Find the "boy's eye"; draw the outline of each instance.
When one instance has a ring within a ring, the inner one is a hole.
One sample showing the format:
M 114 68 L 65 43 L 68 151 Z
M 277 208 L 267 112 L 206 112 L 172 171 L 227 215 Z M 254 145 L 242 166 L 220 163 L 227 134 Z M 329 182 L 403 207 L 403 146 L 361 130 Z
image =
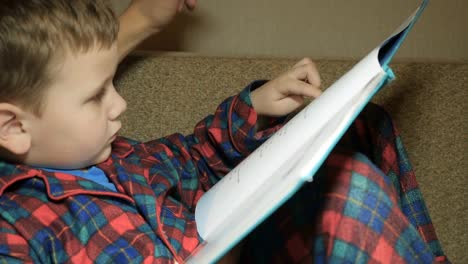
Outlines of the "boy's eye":
M 101 89 L 100 90 L 100 91 L 91 98 L 91 101 L 99 103 L 101 102 L 105 94 L 107 89 L 105 87 Z

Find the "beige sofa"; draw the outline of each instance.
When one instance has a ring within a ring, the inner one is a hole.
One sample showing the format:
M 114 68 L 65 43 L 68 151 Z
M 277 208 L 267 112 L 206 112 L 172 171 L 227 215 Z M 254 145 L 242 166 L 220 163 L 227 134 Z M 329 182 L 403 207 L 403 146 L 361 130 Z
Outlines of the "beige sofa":
M 390 65 L 398 78 L 377 94 L 373 101 L 383 105 L 394 119 L 401 133 L 439 237 L 446 254 L 455 263 L 468 263 L 468 174 L 466 170 L 468 166 L 466 157 L 468 124 L 467 118 L 468 62 L 445 63 L 433 62 L 398 62 Z M 206 115 L 211 113 L 223 99 L 238 92 L 253 79 L 272 78 L 295 63 L 300 58 L 254 58 L 250 57 L 234 58 L 208 57 L 178 53 L 160 53 L 158 54 L 133 54 L 122 63 L 116 79 L 116 85 L 128 102 L 128 111 L 123 117 L 123 135 L 142 140 L 146 140 L 177 132 L 190 133 L 195 123 Z M 325 88 L 348 70 L 356 61 L 322 60 L 316 60 Z

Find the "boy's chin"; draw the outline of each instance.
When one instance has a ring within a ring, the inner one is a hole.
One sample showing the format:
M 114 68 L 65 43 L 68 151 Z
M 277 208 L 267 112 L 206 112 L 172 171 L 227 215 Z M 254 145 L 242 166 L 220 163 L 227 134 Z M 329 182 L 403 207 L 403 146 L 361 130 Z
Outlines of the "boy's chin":
M 97 159 L 92 163 L 95 163 L 89 166 L 96 165 L 105 161 L 110 157 L 112 148 L 111 147 L 110 145 L 104 149 L 100 154 Z
M 94 156 L 94 158 L 86 160 L 88 161 L 83 161 L 83 163 L 79 164 L 75 164 L 73 169 L 82 169 L 91 167 L 99 164 L 104 162 L 110 158 L 111 152 L 111 147 L 110 145 L 103 149 L 98 155 Z
M 61 162 L 50 163 L 42 161 L 37 162 L 33 162 L 25 163 L 38 167 L 55 169 L 72 170 L 78 170 L 88 168 L 99 164 L 104 162 L 110 158 L 111 152 L 111 146 L 110 145 L 105 148 L 101 150 L 101 152 L 96 155 L 85 160 L 61 160 Z M 57 161 L 57 159 L 54 160 Z

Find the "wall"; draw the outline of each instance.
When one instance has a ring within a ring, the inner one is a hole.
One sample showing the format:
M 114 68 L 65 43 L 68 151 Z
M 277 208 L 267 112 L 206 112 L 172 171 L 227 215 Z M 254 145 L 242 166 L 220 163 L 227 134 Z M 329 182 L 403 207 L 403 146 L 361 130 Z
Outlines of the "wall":
M 168 27 L 166 31 L 145 41 L 139 48 L 146 50 L 160 50 L 193 52 L 209 55 L 236 56 L 240 55 L 293 56 L 297 57 L 308 56 L 315 58 L 359 58 L 376 46 L 402 22 L 419 4 L 421 0 L 394 0 L 390 1 L 360 0 L 293 0 L 289 1 L 279 0 L 241 0 L 231 1 L 209 0 L 200 0 L 197 9 L 194 13 L 187 12 L 180 15 L 176 21 Z M 399 52 L 397 58 L 445 60 L 468 60 L 468 0 L 432 0 Z M 122 12 L 129 0 L 112 0 L 113 4 L 118 12 Z

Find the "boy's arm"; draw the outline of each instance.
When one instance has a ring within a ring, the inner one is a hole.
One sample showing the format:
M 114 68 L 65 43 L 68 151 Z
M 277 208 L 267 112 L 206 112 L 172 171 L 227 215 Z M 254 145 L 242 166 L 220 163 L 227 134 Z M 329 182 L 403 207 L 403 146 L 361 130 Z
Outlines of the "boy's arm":
M 220 177 L 224 176 L 275 132 L 279 129 L 286 116 L 302 106 L 305 102 L 304 97 L 317 97 L 321 94 L 320 85 L 320 77 L 316 66 L 308 57 L 300 61 L 289 70 L 270 81 L 258 81 L 251 84 L 238 95 L 228 99 L 219 106 L 215 115 L 206 118 L 196 126 L 193 136 L 193 155 L 197 155 L 206 161 L 206 165 L 215 177 L 210 179 L 209 183 L 214 183 Z
M 164 180 L 156 174 L 149 181 L 158 189 L 160 184 L 170 183 L 177 185 L 177 192 L 180 199 L 188 208 L 194 209 L 196 203 L 203 193 L 209 189 L 275 132 L 280 128 L 285 118 L 272 118 L 268 128 L 258 132 L 256 128 L 257 114 L 253 108 L 250 96 L 251 92 L 266 82 L 258 81 L 249 85 L 238 95 L 228 98 L 219 105 L 214 114 L 206 117 L 197 123 L 192 134 L 186 136 L 179 134 L 175 134 L 144 143 L 140 146 L 151 156 L 154 161 L 153 168 L 149 171 L 164 171 Z
M 119 60 L 120 61 L 141 42 L 150 36 L 158 33 L 183 9 L 184 5 L 190 10 L 195 8 L 197 0 L 133 0 L 128 7 L 120 17 L 120 28 L 118 38 Z
M 213 115 L 209 115 L 196 125 L 193 134 L 186 136 L 176 134 L 142 144 L 145 151 L 154 157 L 150 158 L 156 161 L 154 171 L 167 171 L 165 179 L 155 178 L 151 180 L 156 187 L 163 182 L 177 184 L 177 192 L 180 199 L 186 206 L 193 209 L 200 196 L 229 172 L 281 127 L 286 119 L 287 115 L 301 106 L 304 96 L 314 97 L 320 95 L 319 84 L 319 77 L 315 67 L 309 59 L 304 59 L 289 71 L 270 81 L 256 81 L 249 85 L 239 94 L 229 98 L 220 104 Z M 263 130 L 257 129 L 259 114 L 268 119 L 268 124 Z
M 255 81 L 250 84 L 237 95 L 227 99 L 218 106 L 214 115 L 208 116 L 197 124 L 192 135 L 187 137 L 192 144 L 191 149 L 194 155 L 198 155 L 206 161 L 207 165 L 217 178 L 211 180 L 212 184 L 216 180 L 223 176 L 236 166 L 246 157 L 257 148 L 281 127 L 286 119 L 286 116 L 276 117 L 263 117 L 263 123 L 261 128 L 258 127 L 259 116 L 252 103 L 252 92 L 264 85 L 267 81 Z
M 229 98 L 218 107 L 215 115 L 206 118 L 196 126 L 193 136 L 195 141 L 201 141 L 192 147 L 200 153 L 202 157 L 208 161 L 208 165 L 214 172 L 216 176 L 223 176 L 265 141 L 269 137 L 280 128 L 281 124 L 285 121 L 287 115 L 301 107 L 305 102 L 304 97 L 317 97 L 321 95 L 319 74 L 315 65 L 308 57 L 300 61 L 289 70 L 270 81 L 256 81 L 243 90 L 239 95 Z M 220 165 L 218 170 L 216 164 Z

